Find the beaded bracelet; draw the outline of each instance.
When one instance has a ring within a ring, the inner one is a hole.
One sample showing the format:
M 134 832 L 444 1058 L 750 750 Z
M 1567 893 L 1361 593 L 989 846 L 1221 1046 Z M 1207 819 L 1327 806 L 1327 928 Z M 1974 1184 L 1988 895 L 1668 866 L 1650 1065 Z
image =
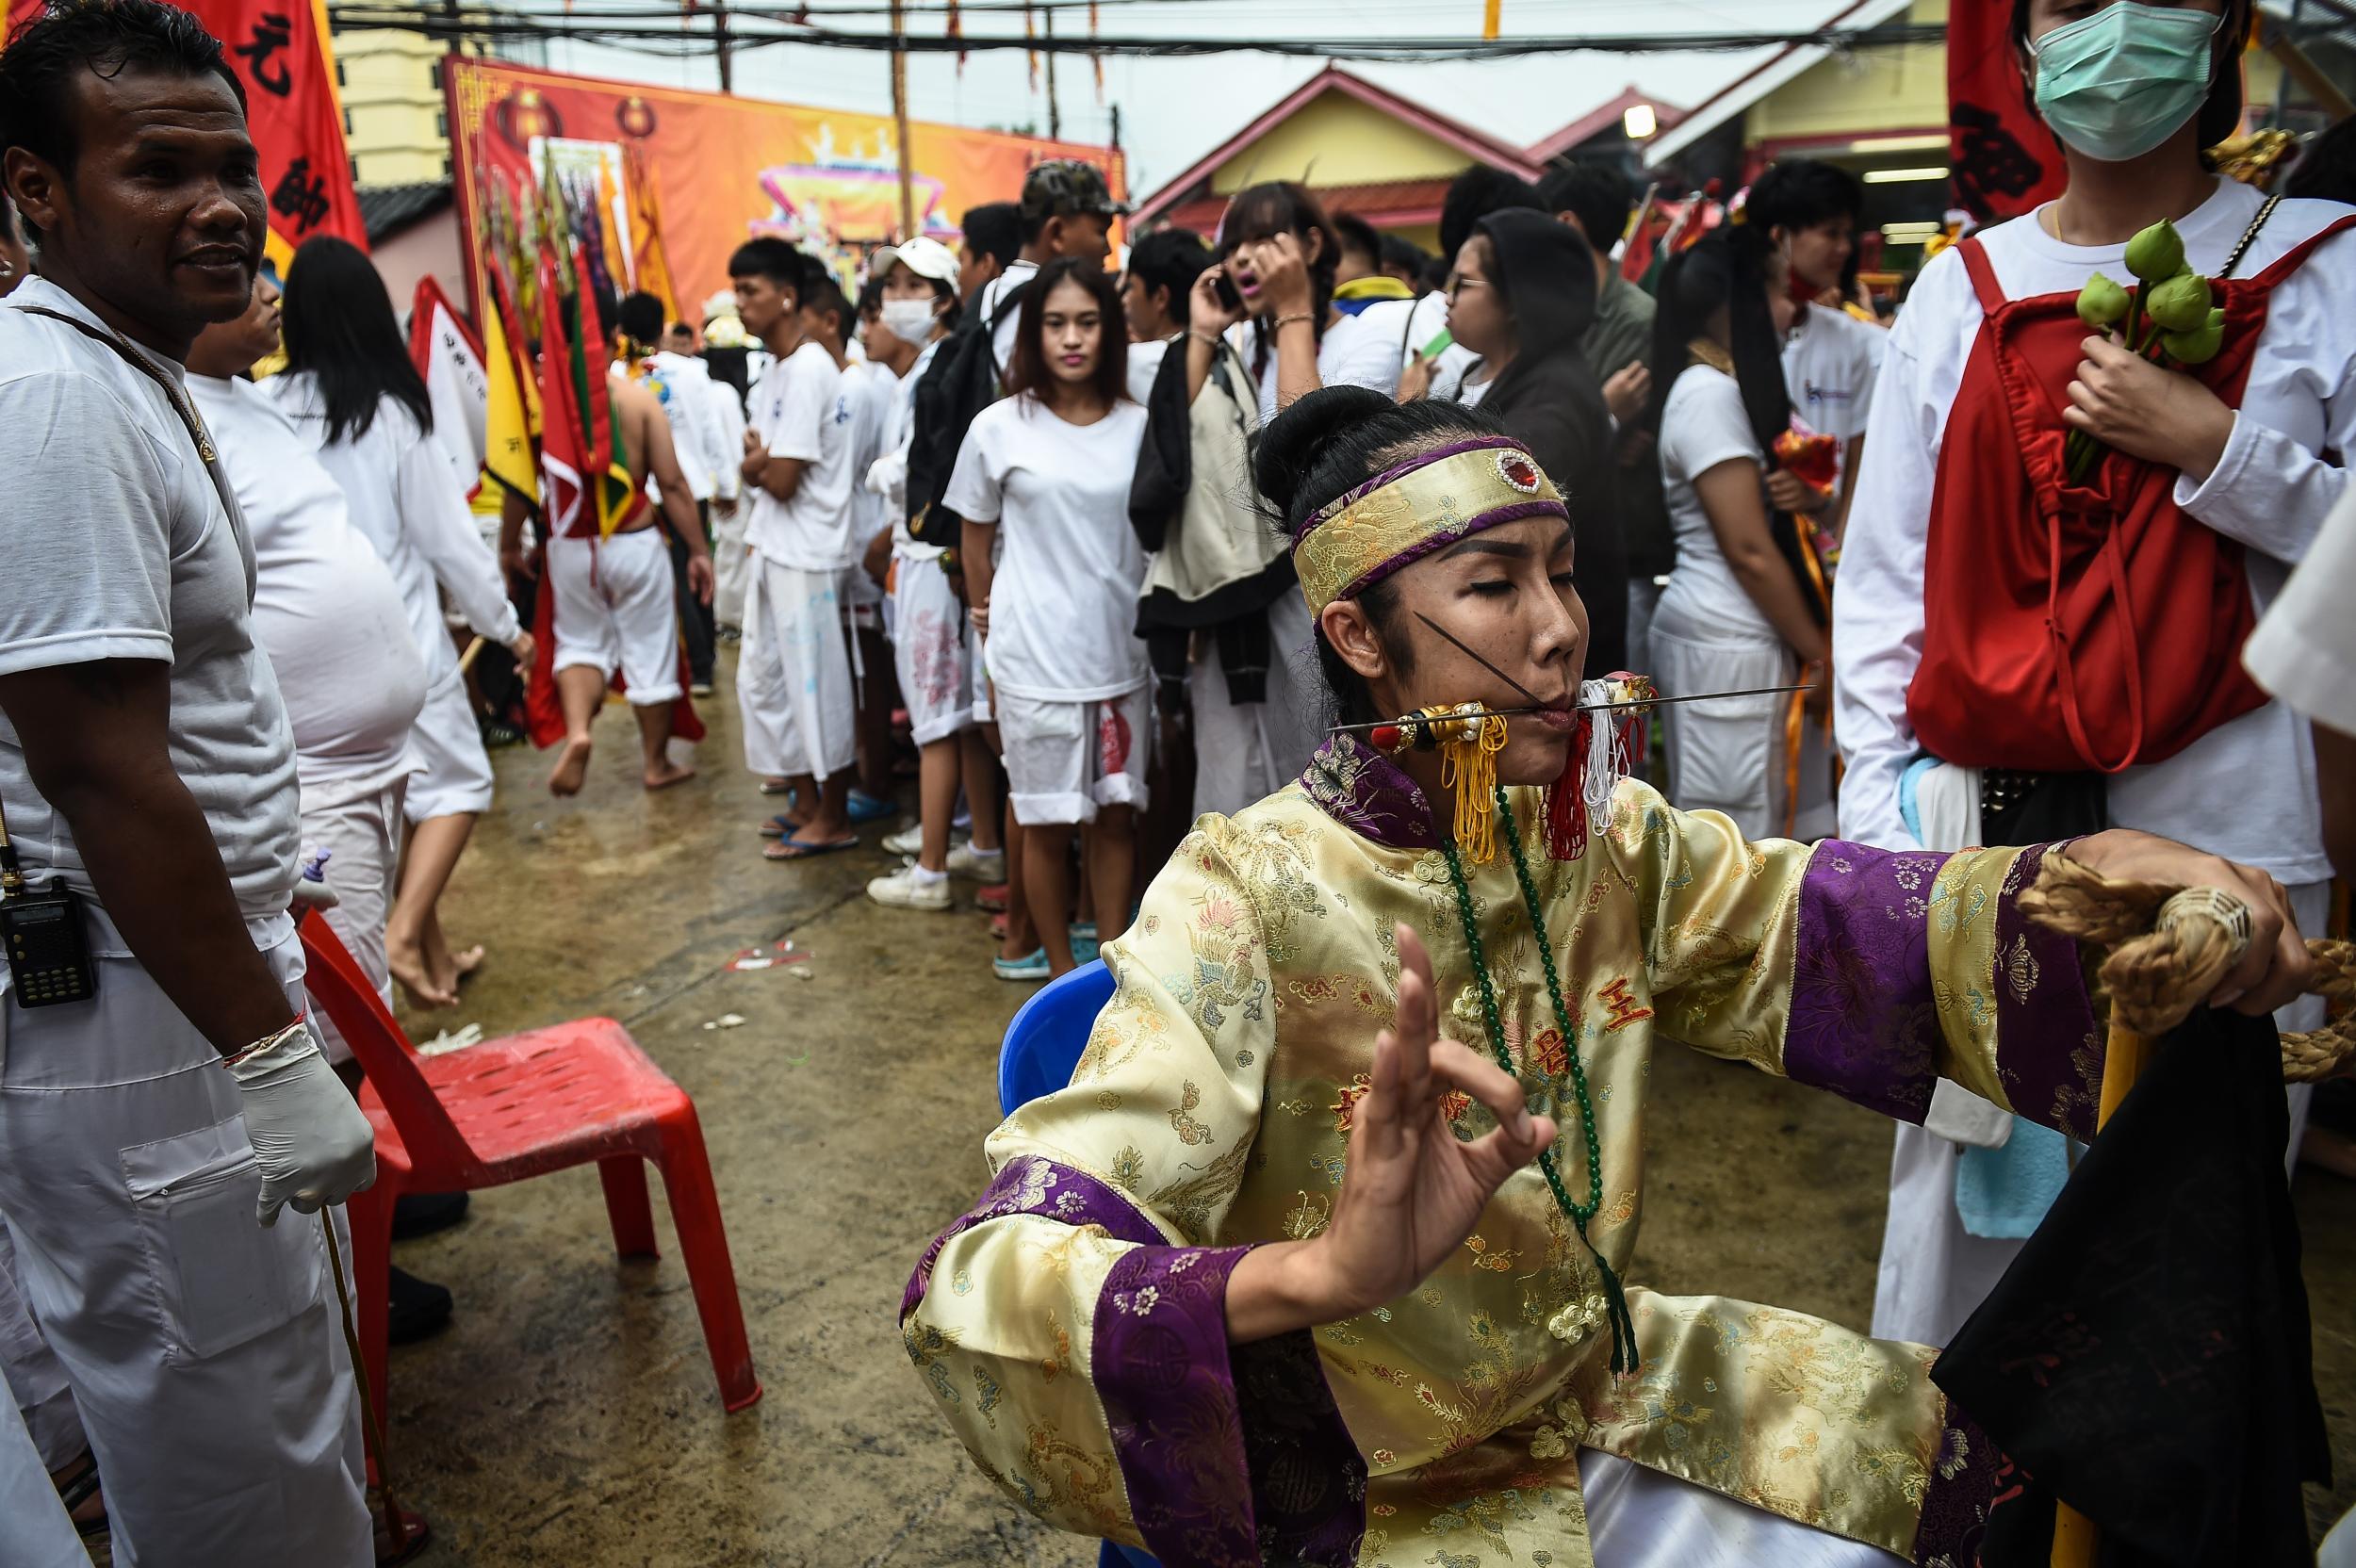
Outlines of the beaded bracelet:
M 264 1054 L 284 1043 L 307 1028 L 309 1013 L 306 1008 L 280 1030 L 253 1043 L 239 1051 L 222 1058 L 222 1066 L 232 1068 L 254 1056 Z
M 1219 336 L 1205 333 L 1198 329 L 1188 328 L 1186 335 L 1203 343 L 1216 351 L 1219 350 L 1222 341 Z
M 1302 322 L 1314 325 L 1316 318 L 1314 313 L 1302 312 L 1277 316 L 1273 323 L 1273 330 L 1280 330 L 1286 325 L 1295 322 Z

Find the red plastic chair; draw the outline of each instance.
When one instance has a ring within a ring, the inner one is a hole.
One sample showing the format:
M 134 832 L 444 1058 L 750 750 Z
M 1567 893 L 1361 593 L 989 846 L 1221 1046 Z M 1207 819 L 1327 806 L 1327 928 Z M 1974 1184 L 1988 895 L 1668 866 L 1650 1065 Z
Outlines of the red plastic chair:
M 457 1052 L 421 1058 L 331 927 L 313 910 L 299 927 L 306 957 L 305 988 L 345 1037 L 367 1076 L 359 1102 L 375 1129 L 377 1179 L 348 1204 L 361 1347 L 378 1410 L 386 1410 L 388 1274 L 393 1204 L 402 1193 L 474 1190 L 597 1162 L 617 1250 L 623 1257 L 658 1255 L 644 1160 L 660 1168 L 726 1411 L 744 1410 L 762 1394 L 751 1359 L 708 1155 L 693 1102 L 612 1019 L 593 1018 L 492 1040 Z

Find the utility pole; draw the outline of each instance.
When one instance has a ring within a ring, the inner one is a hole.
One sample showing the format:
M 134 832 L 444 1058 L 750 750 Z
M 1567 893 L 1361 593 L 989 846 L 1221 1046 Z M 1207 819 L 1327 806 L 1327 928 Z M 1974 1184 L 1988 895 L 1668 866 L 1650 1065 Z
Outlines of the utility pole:
M 894 121 L 899 197 L 900 239 L 914 238 L 916 230 L 913 202 L 910 139 L 907 82 L 907 57 L 900 45 L 905 37 L 904 0 L 891 0 L 890 27 L 893 47 L 891 53 L 891 84 Z
M 719 88 L 723 94 L 732 94 L 732 66 L 726 4 L 724 0 L 712 0 L 713 31 Z
M 1045 53 L 1045 75 L 1049 139 L 1060 140 L 1060 120 L 1056 90 L 1056 54 L 1053 46 L 1055 35 L 1055 8 L 1051 6 L 1042 8 L 1046 46 Z

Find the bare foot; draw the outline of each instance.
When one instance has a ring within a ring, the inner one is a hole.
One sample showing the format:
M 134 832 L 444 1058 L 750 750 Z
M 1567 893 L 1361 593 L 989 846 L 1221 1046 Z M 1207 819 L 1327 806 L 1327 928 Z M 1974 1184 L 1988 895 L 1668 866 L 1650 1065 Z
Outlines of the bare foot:
M 456 977 L 462 979 L 471 975 L 481 968 L 485 956 L 485 950 L 482 944 L 476 944 L 466 949 L 451 955 L 451 966 Z
M 642 780 L 646 790 L 653 792 L 684 782 L 696 776 L 694 767 L 665 763 L 660 767 L 645 773 Z
M 454 1005 L 458 999 L 453 987 L 446 988 L 436 983 L 430 972 L 420 944 L 401 942 L 388 935 L 386 948 L 387 968 L 391 977 L 400 984 L 417 1006 L 431 1009 Z
M 592 748 L 592 741 L 587 735 L 568 737 L 548 779 L 548 787 L 552 794 L 563 797 L 578 794 L 583 784 Z

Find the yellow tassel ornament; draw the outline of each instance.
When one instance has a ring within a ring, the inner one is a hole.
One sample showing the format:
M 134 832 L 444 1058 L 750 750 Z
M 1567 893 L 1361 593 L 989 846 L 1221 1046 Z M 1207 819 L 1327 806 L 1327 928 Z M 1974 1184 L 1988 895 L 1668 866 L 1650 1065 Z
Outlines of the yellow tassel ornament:
M 1465 859 L 1484 865 L 1494 857 L 1497 781 L 1496 755 L 1507 744 L 1508 727 L 1504 718 L 1494 714 L 1483 716 L 1481 704 L 1465 703 L 1455 708 L 1438 707 L 1422 710 L 1441 753 L 1441 782 L 1454 792 L 1453 837 Z

